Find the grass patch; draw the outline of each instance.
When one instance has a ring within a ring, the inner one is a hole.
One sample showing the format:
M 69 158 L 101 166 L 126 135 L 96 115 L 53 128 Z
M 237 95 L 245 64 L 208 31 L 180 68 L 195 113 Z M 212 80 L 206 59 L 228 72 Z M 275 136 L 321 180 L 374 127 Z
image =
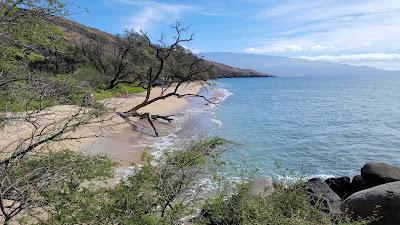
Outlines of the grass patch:
M 116 97 L 122 94 L 136 93 L 140 93 L 145 91 L 145 89 L 141 87 L 139 87 L 128 85 L 118 85 L 118 86 L 114 88 L 109 90 L 101 89 L 97 89 L 94 95 L 97 101 L 98 100 L 102 100 L 111 98 Z
M 58 103 L 55 102 L 50 100 L 33 100 L 29 101 L 0 101 L 0 110 L 4 111 L 5 112 L 23 112 L 27 111 L 40 110 L 57 105 Z

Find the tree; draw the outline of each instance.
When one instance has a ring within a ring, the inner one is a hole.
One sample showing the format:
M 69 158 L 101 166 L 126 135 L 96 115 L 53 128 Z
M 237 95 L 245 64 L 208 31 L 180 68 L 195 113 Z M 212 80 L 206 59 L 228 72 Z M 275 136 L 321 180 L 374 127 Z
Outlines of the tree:
M 174 34 L 172 44 L 167 44 L 164 37 L 161 37 L 158 43 L 153 43 L 147 34 L 128 31 L 122 36 L 115 39 L 106 38 L 102 38 L 94 36 L 80 41 L 78 45 L 82 53 L 90 65 L 95 68 L 99 75 L 98 77 L 105 77 L 107 85 L 104 89 L 112 89 L 122 84 L 127 84 L 134 87 L 140 87 L 144 89 L 146 94 L 144 100 L 139 104 L 133 107 L 128 111 L 118 113 L 122 118 L 134 117 L 147 120 L 152 127 L 156 136 L 159 135 L 153 121 L 156 120 L 163 120 L 169 122 L 173 121 L 172 115 L 152 115 L 147 112 L 139 112 L 139 110 L 158 101 L 173 97 L 181 98 L 190 97 L 197 97 L 202 98 L 209 103 L 216 103 L 204 96 L 193 93 L 181 93 L 183 85 L 196 81 L 203 85 L 208 84 L 207 80 L 213 75 L 212 66 L 186 49 L 182 47 L 182 44 L 192 41 L 193 35 L 185 35 L 188 31 L 188 27 L 184 27 L 181 22 L 177 22 L 172 27 Z M 160 86 L 162 90 L 160 95 L 154 97 L 153 90 L 154 86 Z
M 0 0 L 0 141 L 0 214 L 3 218 L 5 224 L 18 217 L 21 212 L 27 212 L 44 205 L 42 196 L 62 184 L 67 184 L 70 178 L 80 170 L 84 168 L 76 161 L 61 161 L 71 156 L 75 159 L 82 156 L 73 156 L 69 153 L 64 154 L 60 160 L 59 155 L 50 153 L 49 144 L 65 140 L 85 138 L 86 137 L 73 134 L 81 126 L 102 121 L 99 117 L 103 111 L 102 106 L 88 100 L 90 88 L 87 84 L 77 82 L 67 75 L 50 73 L 31 70 L 28 65 L 32 62 L 45 59 L 40 50 L 44 48 L 57 48 L 63 33 L 48 21 L 55 15 L 63 15 L 65 8 L 63 1 L 53 0 Z M 92 162 L 87 158 L 81 158 L 82 165 Z M 56 106 L 61 105 L 71 105 L 66 108 Z M 81 178 L 77 183 L 84 182 Z
M 4 219 L 3 223 L 8 224 L 12 221 L 22 221 L 26 218 L 31 224 L 35 219 L 39 220 L 44 211 L 53 211 L 55 203 L 63 200 L 55 198 L 65 193 L 77 191 L 83 188 L 82 185 L 85 182 L 104 180 L 113 176 L 113 170 L 114 162 L 103 156 L 88 157 L 71 151 L 57 151 L 59 152 L 42 153 L 9 162 L 6 166 L 0 166 L 0 212 Z M 23 213 L 22 217 L 19 213 Z
M 159 136 L 156 128 L 154 125 L 153 120 L 159 120 L 159 119 L 170 122 L 174 119 L 169 115 L 152 115 L 147 112 L 139 112 L 139 110 L 158 101 L 173 97 L 181 98 L 190 97 L 197 97 L 202 98 L 209 103 L 216 103 L 202 95 L 191 93 L 181 93 L 181 89 L 183 85 L 195 81 L 199 82 L 203 85 L 207 83 L 208 76 L 203 75 L 210 72 L 211 67 L 204 63 L 203 64 L 203 59 L 196 56 L 181 46 L 184 43 L 192 41 L 193 37 L 193 33 L 185 38 L 184 34 L 188 31 L 188 27 L 183 27 L 180 21 L 171 27 L 175 32 L 174 40 L 172 44 L 167 44 L 162 36 L 158 44 L 154 44 L 146 34 L 142 32 L 142 35 L 155 56 L 156 60 L 156 64 L 151 64 L 147 71 L 147 73 L 139 84 L 142 87 L 146 90 L 146 94 L 144 100 L 139 104 L 133 107 L 128 111 L 120 113 L 121 117 L 126 118 L 131 117 L 137 117 L 141 119 L 146 119 L 152 127 L 156 135 Z M 158 85 L 160 83 L 163 89 L 159 96 L 152 97 L 152 93 L 153 87 Z
M 64 1 L 58 0 L 0 0 L 0 18 L 1 36 L 5 41 L 0 43 L 0 48 L 7 50 L 0 55 L 0 114 L 1 136 L 6 142 L 0 146 L 1 155 L 0 160 L 0 165 L 8 164 L 11 160 L 17 160 L 51 142 L 77 138 L 65 134 L 76 130 L 80 126 L 94 122 L 102 111 L 101 105 L 91 104 L 95 107 L 89 107 L 88 101 L 82 102 L 87 99 L 88 85 L 79 83 L 67 76 L 61 75 L 49 77 L 47 72 L 31 71 L 27 65 L 36 58 L 44 57 L 37 52 L 38 48 L 55 46 L 62 37 L 62 32 L 52 32 L 58 30 L 48 21 L 50 16 L 66 14 Z M 61 104 L 83 104 L 79 106 L 69 108 L 69 110 L 49 108 Z M 13 134 L 18 134 L 16 138 L 10 138 Z
M 112 89 L 120 84 L 131 84 L 140 83 L 142 76 L 140 73 L 140 68 L 143 63 L 144 65 L 143 49 L 134 37 L 134 34 L 133 36 L 122 38 L 118 38 L 113 42 L 111 43 L 103 38 L 95 38 L 80 41 L 80 49 L 83 55 L 89 63 L 89 64 L 95 68 L 97 72 L 106 78 L 106 89 Z

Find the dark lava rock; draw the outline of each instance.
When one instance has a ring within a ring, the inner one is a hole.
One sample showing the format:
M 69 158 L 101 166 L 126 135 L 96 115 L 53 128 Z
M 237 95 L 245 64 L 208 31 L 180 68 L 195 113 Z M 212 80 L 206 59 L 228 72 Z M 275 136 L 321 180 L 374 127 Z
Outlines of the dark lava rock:
M 339 196 L 331 189 L 325 181 L 319 178 L 312 178 L 314 179 L 310 179 L 307 183 L 307 191 L 309 194 L 311 201 L 311 203 L 316 204 L 317 202 L 321 202 L 325 207 L 327 212 L 334 213 L 340 212 L 339 211 L 339 205 L 341 200 Z
M 342 212 L 350 213 L 354 218 L 358 218 L 358 217 L 366 219 L 373 216 L 377 221 L 370 222 L 371 224 L 380 225 L 395 225 L 400 224 L 400 182 L 392 182 L 357 192 L 350 196 L 345 201 L 340 204 L 340 208 Z
M 346 197 L 347 197 L 357 192 L 362 190 L 367 189 L 366 184 L 365 184 L 361 175 L 357 175 L 355 176 L 354 176 L 351 182 L 350 187 L 350 191 Z
M 351 185 L 350 178 L 348 177 L 341 177 L 339 178 L 330 178 L 326 180 L 325 181 L 334 192 L 342 199 L 350 195 L 350 183 Z
M 367 163 L 361 170 L 361 175 L 367 187 L 368 188 L 377 186 L 383 184 L 398 181 L 400 181 L 400 167 L 395 166 L 386 164 L 384 163 Z

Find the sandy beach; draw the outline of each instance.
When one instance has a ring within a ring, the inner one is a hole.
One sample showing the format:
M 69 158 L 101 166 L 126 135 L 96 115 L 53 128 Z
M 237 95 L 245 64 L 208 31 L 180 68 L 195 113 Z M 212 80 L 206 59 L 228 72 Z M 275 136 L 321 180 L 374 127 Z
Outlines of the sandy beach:
M 89 138 L 70 140 L 53 143 L 47 146 L 50 149 L 68 149 L 82 152 L 89 155 L 101 154 L 105 154 L 109 156 L 115 161 L 119 163 L 121 168 L 125 168 L 140 163 L 143 150 L 147 147 L 151 147 L 155 141 L 168 135 L 176 129 L 176 123 L 154 122 L 160 134 L 160 137 L 156 137 L 149 123 L 145 120 L 140 120 L 136 118 L 123 119 L 115 112 L 122 112 L 127 110 L 144 100 L 145 93 L 125 95 L 117 98 L 108 99 L 104 101 L 104 105 L 108 108 L 108 113 L 103 116 L 104 121 L 100 123 L 93 123 L 85 125 L 76 130 L 72 135 L 78 137 L 89 137 Z M 164 100 L 161 100 L 142 109 L 139 111 L 162 115 L 175 115 L 183 113 L 188 102 L 188 98 L 181 98 L 171 97 Z M 21 123 L 17 125 L 15 124 L 5 128 L 0 134 L 0 146 L 3 153 L 8 148 L 13 149 L 13 141 L 24 136 L 29 137 L 32 129 L 30 124 Z M 54 123 L 54 121 L 74 111 L 78 107 L 67 105 L 50 108 L 51 116 L 44 115 L 38 122 L 41 126 L 46 126 L 50 121 Z M 180 88 L 180 93 L 185 93 L 196 94 L 204 87 L 199 83 L 191 83 Z M 159 96 L 162 89 L 157 87 L 152 90 L 151 98 Z
M 101 154 L 107 154 L 114 160 L 119 163 L 121 167 L 128 167 L 140 163 L 143 150 L 147 147 L 152 147 L 154 142 L 172 133 L 176 128 L 174 121 L 170 123 L 159 121 L 154 122 L 161 137 L 156 137 L 153 130 L 147 120 L 140 120 L 136 118 L 124 119 L 118 116 L 112 115 L 107 115 L 113 118 L 98 126 L 89 128 L 91 133 L 102 128 L 101 137 L 85 139 L 79 143 L 65 143 L 75 145 L 75 149 L 78 149 L 83 152 L 90 155 Z M 143 112 L 148 112 L 152 114 L 165 115 L 177 115 L 183 113 L 188 102 L 188 98 L 180 98 L 173 97 L 159 101 L 140 110 Z M 107 100 L 105 103 L 106 106 L 116 112 L 122 112 L 128 110 L 133 106 L 141 102 L 145 98 L 145 93 L 133 94 L 129 96 Z M 192 83 L 181 88 L 180 92 L 195 94 L 201 90 L 202 86 L 198 83 Z M 158 96 L 161 92 L 161 88 L 154 88 L 151 98 Z

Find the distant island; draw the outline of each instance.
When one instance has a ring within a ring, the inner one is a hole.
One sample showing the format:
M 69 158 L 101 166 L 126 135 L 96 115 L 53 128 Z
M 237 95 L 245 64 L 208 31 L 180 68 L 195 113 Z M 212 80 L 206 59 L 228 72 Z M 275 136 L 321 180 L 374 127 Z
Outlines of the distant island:
M 391 75 L 400 75 L 400 71 L 387 71 L 365 66 L 353 66 L 344 64 L 323 62 L 315 62 L 303 59 L 290 58 L 279 56 L 250 54 L 242 53 L 218 52 L 201 53 L 206 59 L 225 64 L 242 68 L 246 68 L 262 72 L 265 72 L 277 76 L 368 76 Z

